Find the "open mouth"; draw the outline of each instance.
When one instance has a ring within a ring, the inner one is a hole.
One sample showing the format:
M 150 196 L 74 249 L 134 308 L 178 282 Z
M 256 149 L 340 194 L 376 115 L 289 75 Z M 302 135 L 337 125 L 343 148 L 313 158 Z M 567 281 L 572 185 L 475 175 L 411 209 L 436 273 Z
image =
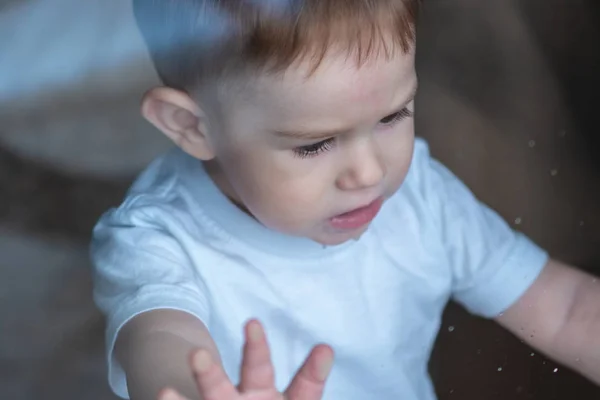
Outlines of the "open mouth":
M 329 221 L 332 227 L 341 230 L 351 230 L 360 228 L 368 224 L 376 217 L 382 206 L 383 202 L 383 198 L 380 197 L 371 203 L 363 207 L 332 217 Z

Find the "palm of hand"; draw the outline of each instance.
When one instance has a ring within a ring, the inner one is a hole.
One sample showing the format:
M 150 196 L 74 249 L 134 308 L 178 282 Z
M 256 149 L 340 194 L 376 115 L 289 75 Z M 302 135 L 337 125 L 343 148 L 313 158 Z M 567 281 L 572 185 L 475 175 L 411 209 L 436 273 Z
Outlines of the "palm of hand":
M 221 366 L 212 359 L 209 352 L 201 349 L 197 351 L 192 355 L 190 364 L 195 377 L 200 398 L 204 400 L 317 400 L 321 399 L 326 379 L 330 371 L 333 360 L 332 350 L 328 346 L 320 345 L 314 348 L 284 393 L 280 393 L 275 386 L 274 370 L 266 337 L 260 324 L 256 321 L 250 321 L 245 328 L 246 341 L 244 347 L 243 360 L 241 370 L 241 381 L 237 389 L 230 381 Z M 159 400 L 188 400 L 172 389 L 166 389 L 159 396 Z

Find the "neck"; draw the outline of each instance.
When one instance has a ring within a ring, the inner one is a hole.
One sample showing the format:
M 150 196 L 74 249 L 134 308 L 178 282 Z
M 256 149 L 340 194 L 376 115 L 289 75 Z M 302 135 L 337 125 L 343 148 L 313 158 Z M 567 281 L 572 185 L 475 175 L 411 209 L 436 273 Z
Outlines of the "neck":
M 243 203 L 233 188 L 222 169 L 216 160 L 212 160 L 203 162 L 204 168 L 208 175 L 222 193 L 238 208 L 245 213 L 254 218 L 253 216 Z

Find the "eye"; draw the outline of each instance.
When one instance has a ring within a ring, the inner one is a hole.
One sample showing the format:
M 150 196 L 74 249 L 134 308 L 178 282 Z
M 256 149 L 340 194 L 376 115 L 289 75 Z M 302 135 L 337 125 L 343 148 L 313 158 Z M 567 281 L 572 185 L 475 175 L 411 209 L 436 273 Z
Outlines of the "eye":
M 380 123 L 387 126 L 393 125 L 398 122 L 406 118 L 412 117 L 414 113 L 411 111 L 406 107 L 405 108 L 380 120 Z
M 331 149 L 334 143 L 334 138 L 330 138 L 320 142 L 305 146 L 302 146 L 295 149 L 294 150 L 295 155 L 301 158 L 305 158 L 314 157 L 323 152 L 327 151 Z

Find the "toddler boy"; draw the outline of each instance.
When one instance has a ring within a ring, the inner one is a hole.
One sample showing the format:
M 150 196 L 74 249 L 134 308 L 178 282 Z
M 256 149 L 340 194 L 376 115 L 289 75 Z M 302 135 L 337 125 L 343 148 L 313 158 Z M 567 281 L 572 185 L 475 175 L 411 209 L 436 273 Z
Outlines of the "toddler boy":
M 171 387 L 186 397 L 215 400 L 283 398 L 296 399 L 371 399 L 433 400 L 436 396 L 426 368 L 445 304 L 452 298 L 477 315 L 495 319 L 531 345 L 600 383 L 600 290 L 593 277 L 548 258 L 547 254 L 524 236 L 515 232 L 493 211 L 480 203 L 450 171 L 430 157 L 426 143 L 414 137 L 413 112 L 417 81 L 414 62 L 418 0 L 134 0 L 136 18 L 164 86 L 149 90 L 143 101 L 142 114 L 178 146 L 152 163 L 134 184 L 122 205 L 103 216 L 95 229 L 92 250 L 95 267 L 95 300 L 108 318 L 107 341 L 110 385 L 119 396 L 132 399 L 181 398 Z

